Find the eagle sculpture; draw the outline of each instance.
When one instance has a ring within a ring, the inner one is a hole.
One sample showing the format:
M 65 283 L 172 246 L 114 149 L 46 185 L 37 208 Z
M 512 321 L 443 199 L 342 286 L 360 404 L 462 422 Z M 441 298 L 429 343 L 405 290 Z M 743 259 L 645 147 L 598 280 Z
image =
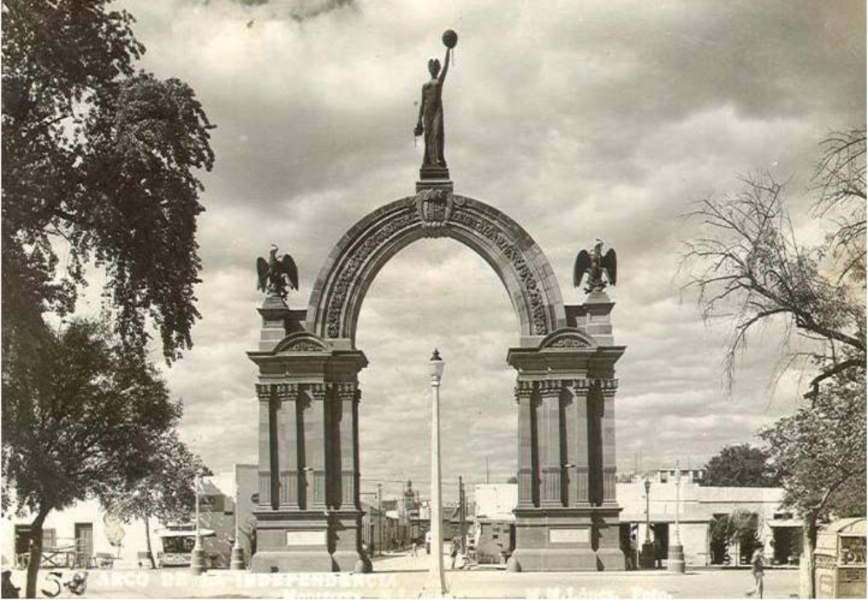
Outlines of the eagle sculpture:
M 579 252 L 576 259 L 574 269 L 573 285 L 578 288 L 587 273 L 585 292 L 589 294 L 595 291 L 601 291 L 606 287 L 607 283 L 604 279 L 603 275 L 610 285 L 616 285 L 617 273 L 617 260 L 615 250 L 610 248 L 604 256 L 602 253 L 603 241 L 598 239 L 590 252 L 584 249 Z
M 298 272 L 295 262 L 289 254 L 284 254 L 279 260 L 277 256 L 278 246 L 272 244 L 268 260 L 261 257 L 257 258 L 256 263 L 258 278 L 257 289 L 265 292 L 270 296 L 277 296 L 284 300 L 287 295 L 287 283 L 292 290 L 298 290 Z

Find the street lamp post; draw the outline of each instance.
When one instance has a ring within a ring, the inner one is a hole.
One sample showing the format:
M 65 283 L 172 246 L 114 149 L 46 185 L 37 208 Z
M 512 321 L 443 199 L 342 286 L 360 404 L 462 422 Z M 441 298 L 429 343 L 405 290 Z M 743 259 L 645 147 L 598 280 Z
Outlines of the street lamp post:
M 432 560 L 429 573 L 430 584 L 434 595 L 440 596 L 446 593 L 446 587 L 443 566 L 443 554 L 441 482 L 440 453 L 439 391 L 442 376 L 444 369 L 444 362 L 441 358 L 436 348 L 429 362 L 429 371 L 432 389 L 431 469 L 431 502 L 430 513 L 431 535 L 431 554 Z
M 239 498 L 240 494 L 238 480 L 238 469 L 236 464 L 235 473 L 236 480 L 235 483 L 235 505 L 234 509 L 235 523 L 235 541 L 231 553 L 230 570 L 245 570 L 244 552 L 240 540 Z
M 681 473 L 678 461 L 676 460 L 676 492 L 675 525 L 675 543 L 669 546 L 667 561 L 667 569 L 672 572 L 684 574 L 685 570 L 685 566 L 683 548 L 680 537 L 680 519 L 679 521 L 680 505 Z
M 650 536 L 651 529 L 650 522 L 650 497 L 651 481 L 646 479 L 644 483 L 646 502 L 646 523 L 645 540 L 642 546 L 640 560 L 640 565 L 642 568 L 651 569 L 655 567 L 655 548 Z
M 193 575 L 200 575 L 206 570 L 205 563 L 204 549 L 202 547 L 202 541 L 200 527 L 200 492 L 203 474 L 201 467 L 196 473 L 195 482 L 195 544 L 191 556 L 191 571 Z

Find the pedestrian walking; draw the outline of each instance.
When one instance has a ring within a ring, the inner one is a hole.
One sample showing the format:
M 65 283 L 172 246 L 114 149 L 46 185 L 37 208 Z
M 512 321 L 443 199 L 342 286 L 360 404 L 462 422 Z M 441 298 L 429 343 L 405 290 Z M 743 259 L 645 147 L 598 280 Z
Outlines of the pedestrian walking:
M 411 554 L 413 557 L 417 557 L 417 554 L 418 540 L 414 538 L 412 541 L 411 546 Z
M 749 596 L 753 596 L 757 598 L 763 598 L 763 592 L 764 560 L 761 546 L 753 552 L 751 559 L 751 572 L 754 578 L 755 589 L 747 594 Z
M 451 558 L 451 569 L 455 569 L 456 560 L 459 552 L 460 543 L 457 537 L 452 539 L 450 552 Z
M 628 570 L 638 570 L 638 545 L 635 533 L 631 535 L 629 548 L 628 559 Z

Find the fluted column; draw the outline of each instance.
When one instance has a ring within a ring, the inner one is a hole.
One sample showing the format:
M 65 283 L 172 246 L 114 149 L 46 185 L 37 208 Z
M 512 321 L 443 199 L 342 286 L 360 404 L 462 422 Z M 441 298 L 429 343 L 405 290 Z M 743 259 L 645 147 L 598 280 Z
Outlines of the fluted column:
M 603 411 L 601 422 L 602 454 L 603 504 L 616 504 L 616 452 L 615 429 L 615 395 L 618 383 L 616 379 L 600 379 L 598 385 L 599 392 L 601 396 Z
M 298 509 L 302 506 L 299 493 L 303 465 L 300 463 L 298 415 L 299 408 L 298 403 L 300 390 L 298 384 L 282 384 L 277 386 L 277 397 L 280 407 L 281 427 L 279 433 L 279 439 L 283 442 L 279 454 L 279 486 L 280 490 L 279 501 L 280 505 L 292 509 Z
M 305 408 L 303 423 L 305 458 L 305 478 L 307 490 L 307 509 L 312 510 L 325 509 L 327 489 L 326 480 L 326 431 L 327 389 L 325 384 L 312 384 L 307 391 L 310 400 Z
M 575 465 L 575 476 L 574 495 L 571 502 L 577 506 L 587 506 L 590 502 L 589 477 L 589 446 L 590 440 L 588 414 L 588 396 L 590 392 L 589 381 L 585 379 L 574 380 L 571 390 L 573 403 L 572 412 L 575 416 L 573 434 L 575 441 L 569 455 Z
M 518 472 L 517 476 L 519 489 L 518 498 L 518 508 L 529 508 L 538 503 L 538 475 L 535 468 L 535 447 L 533 415 L 534 410 L 533 401 L 533 386 L 531 382 L 518 381 L 515 388 L 515 398 L 518 405 Z
M 258 478 L 259 506 L 264 507 L 278 508 L 279 500 L 279 476 L 277 405 L 277 401 L 273 385 L 257 384 L 256 389 L 259 405 L 259 474 Z
M 357 437 L 358 427 L 357 423 L 359 391 L 354 383 L 342 383 L 335 386 L 334 418 L 337 431 L 337 439 L 339 446 L 339 450 L 336 454 L 337 467 L 336 471 L 339 475 L 338 488 L 341 492 L 335 496 L 339 499 L 340 506 L 345 509 L 358 508 L 358 481 L 359 468 L 357 462 Z
M 561 430 L 560 415 L 562 382 L 558 380 L 551 381 L 545 380 L 539 382 L 539 392 L 541 401 L 540 446 L 542 480 L 541 485 L 541 507 L 563 506 L 561 486 L 563 474 L 563 462 L 561 456 L 561 441 L 560 436 Z

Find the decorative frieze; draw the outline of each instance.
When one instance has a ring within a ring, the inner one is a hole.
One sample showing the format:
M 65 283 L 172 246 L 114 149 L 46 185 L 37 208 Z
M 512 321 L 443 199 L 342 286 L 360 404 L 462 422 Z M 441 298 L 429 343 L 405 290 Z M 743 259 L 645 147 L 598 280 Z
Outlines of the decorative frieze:
M 542 285 L 537 280 L 521 250 L 510 235 L 494 225 L 490 220 L 484 220 L 469 211 L 456 209 L 453 216 L 453 220 L 477 232 L 487 239 L 497 247 L 510 264 L 516 273 L 529 301 L 531 310 L 532 332 L 536 335 L 544 335 L 549 333 L 548 321 L 546 313 L 545 303 L 540 289 Z
M 356 247 L 352 249 L 349 258 L 343 266 L 328 303 L 327 314 L 327 337 L 332 338 L 342 337 L 341 318 L 348 292 L 362 267 L 376 251 L 380 249 L 390 237 L 419 219 L 419 215 L 414 211 L 408 209 L 396 217 L 389 220 L 374 230 L 372 234 Z

